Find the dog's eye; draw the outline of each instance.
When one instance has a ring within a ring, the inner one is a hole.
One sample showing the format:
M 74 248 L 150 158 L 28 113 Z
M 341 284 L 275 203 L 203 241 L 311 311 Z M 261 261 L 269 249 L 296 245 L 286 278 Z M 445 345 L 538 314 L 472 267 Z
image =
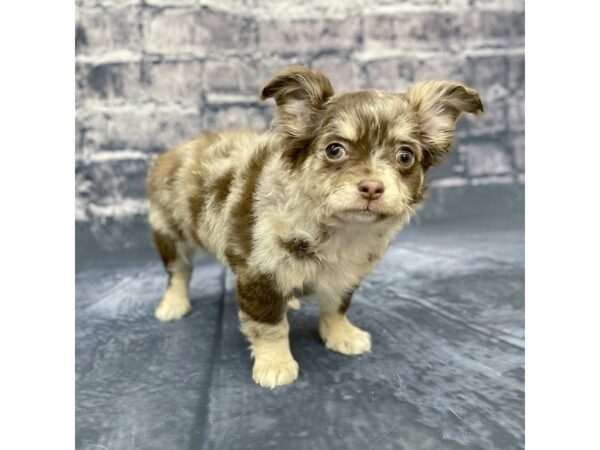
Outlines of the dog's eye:
M 346 151 L 342 145 L 338 143 L 332 143 L 327 146 L 325 152 L 328 159 L 332 161 L 338 161 L 342 159 L 346 155 Z
M 414 162 L 415 158 L 414 159 L 414 154 L 411 148 L 407 146 L 402 146 L 399 150 L 396 155 L 396 159 L 397 163 L 401 165 L 404 168 L 408 168 L 412 166 Z

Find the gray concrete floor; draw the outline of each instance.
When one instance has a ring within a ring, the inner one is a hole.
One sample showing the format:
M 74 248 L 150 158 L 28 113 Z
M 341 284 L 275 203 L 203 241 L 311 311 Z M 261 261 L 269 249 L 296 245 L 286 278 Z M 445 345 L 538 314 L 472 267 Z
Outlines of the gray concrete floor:
M 190 288 L 194 313 L 177 323 L 159 323 L 152 314 L 167 280 L 157 256 L 147 249 L 78 258 L 76 319 L 76 440 L 78 449 L 460 449 L 523 449 L 524 433 L 524 243 L 522 203 L 509 200 L 490 203 L 484 199 L 466 208 L 474 214 L 457 213 L 411 225 L 402 232 L 374 273 L 360 286 L 349 312 L 350 319 L 373 335 L 373 352 L 357 357 L 348 357 L 325 350 L 318 336 L 315 305 L 303 301 L 302 310 L 290 313 L 292 351 L 300 366 L 300 378 L 292 385 L 269 391 L 252 383 L 251 363 L 247 346 L 237 326 L 233 274 L 209 258 L 199 258 Z

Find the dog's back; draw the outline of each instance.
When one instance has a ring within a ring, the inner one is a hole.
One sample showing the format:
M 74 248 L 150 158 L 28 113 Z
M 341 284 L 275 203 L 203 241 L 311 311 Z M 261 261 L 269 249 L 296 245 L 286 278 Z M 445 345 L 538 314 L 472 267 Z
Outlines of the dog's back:
M 206 133 L 167 151 L 157 158 L 150 169 L 147 181 L 147 191 L 150 204 L 149 218 L 153 231 L 161 235 L 158 240 L 182 241 L 190 245 L 197 245 L 213 253 L 224 262 L 229 262 L 225 253 L 239 253 L 238 249 L 226 248 L 226 236 L 237 221 L 229 215 L 245 207 L 247 191 L 255 189 L 256 180 L 254 173 L 260 171 L 268 156 L 259 154 L 263 147 L 259 144 L 266 139 L 264 135 L 249 131 L 230 131 L 217 133 Z M 248 187 L 248 181 L 254 185 Z M 261 167 L 255 167 L 259 163 Z

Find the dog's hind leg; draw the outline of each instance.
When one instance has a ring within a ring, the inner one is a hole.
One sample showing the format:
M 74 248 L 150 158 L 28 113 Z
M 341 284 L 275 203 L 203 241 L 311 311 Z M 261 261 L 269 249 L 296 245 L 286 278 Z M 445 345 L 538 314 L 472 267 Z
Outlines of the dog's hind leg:
M 192 308 L 189 298 L 188 291 L 189 283 L 193 269 L 192 260 L 193 252 L 193 248 L 181 240 L 176 240 L 155 230 L 154 235 L 154 241 L 169 276 L 168 285 L 160 302 L 155 311 L 155 316 L 162 321 L 178 320 L 190 312 Z

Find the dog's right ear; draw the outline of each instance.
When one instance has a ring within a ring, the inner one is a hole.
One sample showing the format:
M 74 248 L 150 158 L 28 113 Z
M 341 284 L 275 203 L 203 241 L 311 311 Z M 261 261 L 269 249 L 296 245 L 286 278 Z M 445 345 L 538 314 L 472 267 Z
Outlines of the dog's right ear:
M 314 125 L 318 120 L 323 105 L 330 97 L 334 95 L 334 91 L 328 78 L 322 73 L 300 66 L 294 66 L 285 69 L 276 75 L 262 90 L 261 99 L 274 98 L 277 105 L 276 121 L 279 131 L 293 138 L 299 138 L 305 135 Z

